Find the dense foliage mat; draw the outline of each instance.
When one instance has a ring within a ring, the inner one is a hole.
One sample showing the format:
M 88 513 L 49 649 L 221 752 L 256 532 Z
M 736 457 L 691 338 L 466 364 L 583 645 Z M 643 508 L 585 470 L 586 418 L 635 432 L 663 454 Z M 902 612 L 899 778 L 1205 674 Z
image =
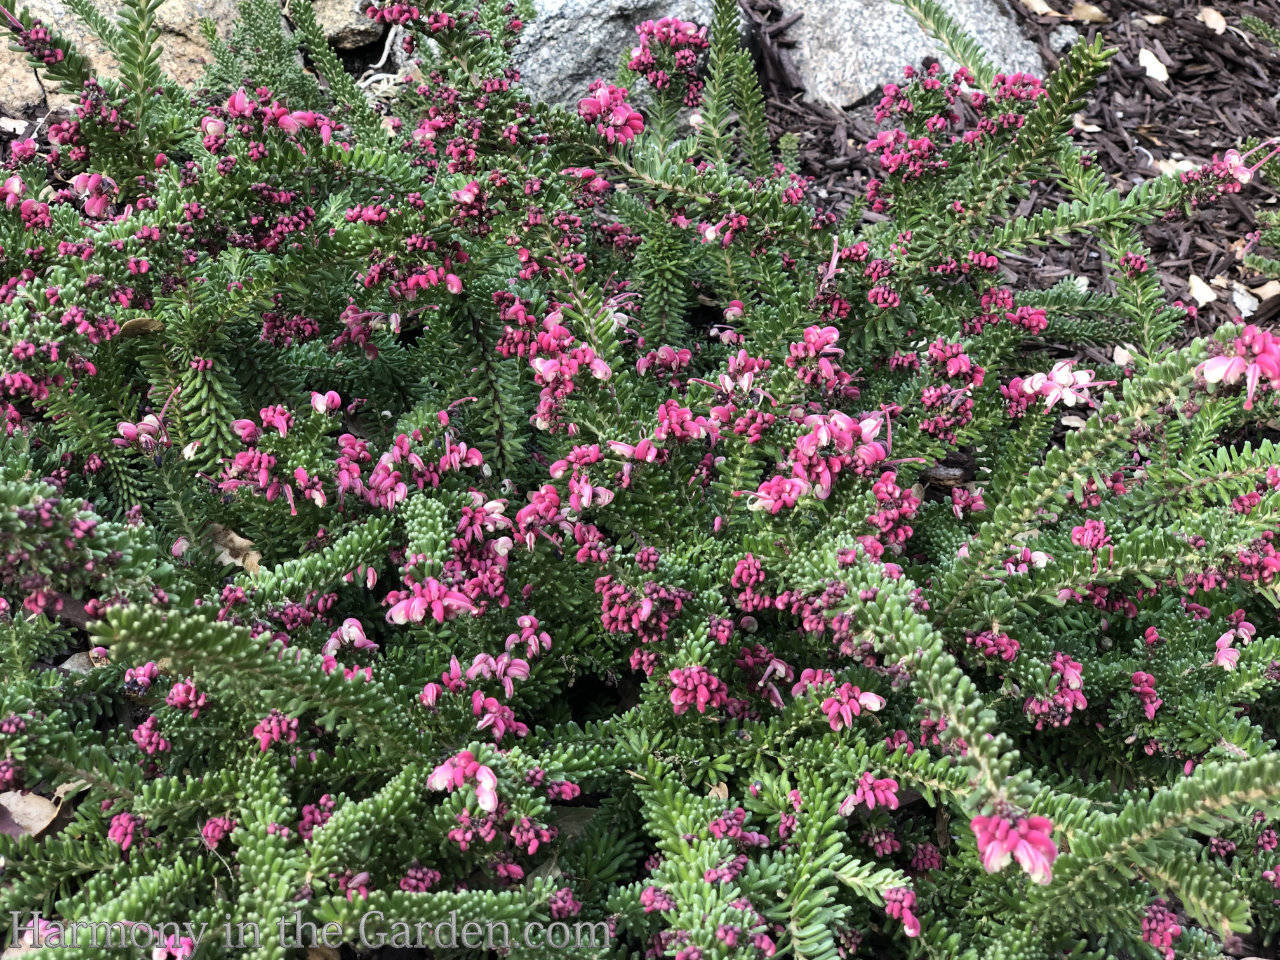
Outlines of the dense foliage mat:
M 13 147 L 3 181 L 0 383 L 7 435 L 0 442 L 0 729 L 3 733 L 0 923 L 70 959 L 100 950 L 65 938 L 68 922 L 193 925 L 164 932 L 155 956 L 285 956 L 275 924 L 294 919 L 408 941 L 415 923 L 561 924 L 520 956 L 1210 957 L 1280 931 L 1277 576 L 1280 458 L 1265 434 L 1280 405 L 1280 337 L 1240 323 L 1174 348 L 1187 311 L 1163 298 L 1138 229 L 1239 192 L 1251 171 L 1241 154 L 1119 193 L 1067 133 L 1109 51 L 1082 41 L 1048 80 L 998 73 L 930 0 L 909 5 L 966 66 L 952 76 L 930 68 L 885 92 L 871 225 L 808 208 L 791 148 L 772 154 L 752 59 L 738 45 L 736 4 L 719 0 L 710 29 L 672 20 L 644 24 L 614 83 L 596 82 L 573 112 L 523 101 L 511 52 L 527 8 L 489 3 L 374 7 L 421 57 L 388 117 L 374 112 L 327 47 L 305 0 L 290 5 L 300 34 L 285 38 L 274 0 L 244 0 L 242 24 L 193 96 L 157 69 L 155 0 L 128 0 L 117 22 L 74 2 L 120 65 L 118 79 L 94 78 L 64 40 L 20 11 L 13 32 L 44 74 L 81 98 L 77 117 Z M 1114 294 L 1068 279 L 1045 292 L 1002 285 L 1001 256 L 1088 236 L 1106 253 Z M 1038 214 L 1014 215 L 1031 182 L 1051 179 L 1073 199 Z M 1096 346 L 1115 362 L 1081 370 L 1060 344 Z M 58 818 L 33 825 L 12 816 L 44 797 Z M 227 943 L 223 928 L 264 934 Z

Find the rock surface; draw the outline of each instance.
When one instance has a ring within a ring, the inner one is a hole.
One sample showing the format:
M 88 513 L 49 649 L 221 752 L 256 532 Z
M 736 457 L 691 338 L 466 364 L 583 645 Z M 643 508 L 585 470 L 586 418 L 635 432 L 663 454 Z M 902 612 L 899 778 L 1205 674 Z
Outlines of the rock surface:
M 164 51 L 159 62 L 167 74 L 188 87 L 201 77 L 210 54 L 200 30 L 199 20 L 209 18 L 216 24 L 219 37 L 228 38 L 238 18 L 238 0 L 166 0 L 157 13 Z M 71 101 L 42 86 L 22 53 L 8 50 L 8 32 L 0 40 L 0 116 L 22 117 L 53 108 L 70 105 Z M 362 13 L 370 0 L 315 0 L 316 19 L 334 44 L 341 49 L 356 48 L 379 38 L 385 30 Z M 33 15 L 74 43 L 96 69 L 111 70 L 115 65 L 113 58 L 62 0 L 14 0 L 17 7 L 25 6 Z M 113 21 L 120 10 L 120 0 L 95 0 L 100 11 Z
M 168 0 L 157 11 L 157 21 L 161 31 L 163 51 L 160 61 L 162 68 L 181 83 L 191 84 L 202 75 L 209 53 L 200 31 L 199 20 L 205 17 L 216 22 L 220 36 L 228 36 L 237 14 L 237 0 Z M 15 116 L 68 103 L 68 99 L 52 95 L 52 89 L 42 89 L 23 54 L 10 51 L 6 42 L 0 53 L 0 113 Z M 25 0 L 18 6 L 24 6 L 44 23 L 71 41 L 96 69 L 112 70 L 116 63 L 104 47 L 95 40 L 87 27 L 61 0 Z M 119 0 L 98 0 L 97 6 L 104 15 L 114 20 L 120 9 Z
M 314 11 L 317 22 L 332 44 L 339 49 L 355 49 L 378 39 L 383 35 L 385 27 L 366 16 L 364 12 L 371 0 L 314 0 Z
M 900 82 L 905 64 L 918 64 L 924 56 L 943 56 L 940 46 L 923 33 L 905 9 L 889 0 L 782 0 L 787 14 L 802 13 L 802 19 L 789 28 L 786 35 L 797 42 L 791 56 L 805 83 L 807 99 L 837 108 L 849 106 L 872 94 L 878 94 L 884 82 Z M 1034 45 L 1027 41 L 1002 0 L 938 0 L 943 8 L 985 49 L 996 68 L 1004 72 L 1029 72 L 1042 77 L 1046 69 Z M 943 58 L 944 65 L 954 68 L 954 64 Z
M 674 16 L 704 24 L 711 22 L 712 0 L 534 0 L 538 15 L 525 29 L 515 55 L 524 87 L 535 100 L 571 105 L 588 95 L 588 84 L 598 77 L 611 83 L 617 72 L 620 57 L 637 43 L 635 26 L 645 21 Z

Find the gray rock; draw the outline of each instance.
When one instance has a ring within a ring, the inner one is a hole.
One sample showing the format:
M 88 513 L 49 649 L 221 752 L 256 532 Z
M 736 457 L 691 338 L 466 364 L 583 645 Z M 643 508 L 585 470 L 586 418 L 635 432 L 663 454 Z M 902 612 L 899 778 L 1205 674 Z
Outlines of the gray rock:
M 613 82 L 621 54 L 637 44 L 635 26 L 645 21 L 675 16 L 704 25 L 711 23 L 712 0 L 534 0 L 538 15 L 524 30 L 515 58 L 524 87 L 533 99 L 569 105 L 588 95 L 588 84 L 598 77 Z
M 950 70 L 956 65 L 943 56 L 941 46 L 925 35 L 905 9 L 890 0 L 782 0 L 787 14 L 801 12 L 804 17 L 784 34 L 797 42 L 791 56 L 806 85 L 806 98 L 840 109 L 878 92 L 885 82 L 901 82 L 903 66 L 918 65 L 924 56 L 939 56 Z M 980 43 L 997 69 L 1004 72 L 1028 72 L 1042 77 L 1046 69 L 1034 45 L 1025 39 L 1001 0 L 938 0 L 955 21 Z
M 1075 44 L 1080 38 L 1080 33 L 1076 28 L 1068 24 L 1061 24 L 1051 31 L 1048 38 L 1048 47 L 1056 53 L 1060 53 Z

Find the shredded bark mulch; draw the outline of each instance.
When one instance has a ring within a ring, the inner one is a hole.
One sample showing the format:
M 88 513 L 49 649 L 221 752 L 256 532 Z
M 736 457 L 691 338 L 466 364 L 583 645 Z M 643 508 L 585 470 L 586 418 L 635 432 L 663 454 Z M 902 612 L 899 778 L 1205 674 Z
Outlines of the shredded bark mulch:
M 1280 27 L 1280 11 L 1270 1 L 1218 0 L 1213 8 L 1226 20 L 1222 34 L 1198 18 L 1202 0 L 1094 0 L 1107 22 L 1083 22 L 1064 17 L 1037 16 L 1015 1 L 1012 5 L 1021 27 L 1051 69 L 1057 66 L 1070 27 L 1085 41 L 1098 34 L 1117 52 L 1077 121 L 1075 135 L 1081 146 L 1097 153 L 1099 163 L 1122 191 L 1162 173 L 1201 164 L 1246 141 L 1280 134 L 1280 54 L 1240 25 L 1246 13 Z M 872 114 L 879 95 L 840 111 L 805 102 L 801 79 L 790 57 L 787 29 L 800 18 L 787 10 L 787 0 L 739 0 L 751 24 L 751 44 L 758 61 L 772 139 L 789 132 L 799 135 L 800 173 L 815 177 L 810 200 L 841 215 L 862 197 L 867 180 L 877 175 L 876 161 L 864 148 L 878 130 Z M 1255 291 L 1267 280 L 1243 268 L 1242 250 L 1255 226 L 1254 207 L 1277 204 L 1280 192 L 1257 180 L 1189 218 L 1146 227 L 1143 238 L 1153 251 L 1151 261 L 1170 297 L 1194 302 L 1188 286 L 1193 275 L 1210 284 L 1218 299 L 1204 305 L 1185 331 L 1192 338 L 1242 314 L 1235 282 Z M 1074 243 L 1069 247 L 1054 246 L 1002 259 L 1023 285 L 1041 289 L 1073 274 L 1088 277 L 1095 289 L 1107 289 L 1101 255 L 1093 243 Z M 1041 183 L 1018 209 L 1021 215 L 1067 199 L 1056 187 Z M 1252 322 L 1264 322 L 1280 313 L 1280 296 L 1265 290 L 1256 306 L 1241 297 Z M 1167 69 L 1168 81 L 1153 79 L 1138 58 L 1143 49 L 1150 50 Z

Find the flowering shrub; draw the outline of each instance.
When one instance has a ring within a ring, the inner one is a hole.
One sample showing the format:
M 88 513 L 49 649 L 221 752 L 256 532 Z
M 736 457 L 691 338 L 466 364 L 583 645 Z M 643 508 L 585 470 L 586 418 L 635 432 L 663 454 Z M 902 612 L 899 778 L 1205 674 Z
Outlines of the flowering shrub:
M 509 53 L 529 10 L 497 1 L 373 9 L 423 53 L 386 117 L 375 114 L 325 45 L 306 3 L 292 6 L 315 72 L 299 67 L 268 0 L 245 0 L 243 25 L 192 97 L 156 69 L 151 0 L 134 0 L 120 23 L 98 25 L 121 65 L 120 80 L 94 79 L 62 38 L 19 14 L 13 30 L 45 75 L 80 96 L 76 115 L 13 147 L 5 168 L 0 369 L 5 421 L 0 470 L 3 787 L 64 796 L 65 819 L 41 836 L 3 837 L 2 922 L 39 941 L 47 927 L 14 928 L 13 910 L 86 921 L 346 924 L 378 910 L 387 922 L 532 920 L 605 925 L 613 942 L 577 956 L 1209 956 L 1242 933 L 1272 938 L 1280 927 L 1276 718 L 1280 457 L 1261 433 L 1280 405 L 1280 338 L 1238 323 L 1180 350 L 1169 345 L 1191 307 L 1163 302 L 1138 228 L 1240 187 L 1230 160 L 1118 192 L 1070 139 L 1071 118 L 1109 54 L 1082 41 L 1048 80 L 996 73 L 928 0 L 910 5 L 966 66 L 950 76 L 933 66 L 885 89 L 868 224 L 808 207 L 805 181 L 772 155 L 733 0 L 719 0 L 711 30 L 673 20 L 644 25 L 622 76 L 594 83 L 573 112 L 524 101 Z M 1016 289 L 1000 262 L 1008 251 L 1094 232 L 1112 267 L 1107 288 Z M 1014 217 L 1028 180 L 1055 179 L 1073 200 Z M 88 674 L 45 667 L 90 647 Z M 1089 368 L 1063 345 L 1107 348 Z M 183 957 L 196 945 L 176 938 L 156 950 Z M 285 955 L 270 935 L 256 953 Z

